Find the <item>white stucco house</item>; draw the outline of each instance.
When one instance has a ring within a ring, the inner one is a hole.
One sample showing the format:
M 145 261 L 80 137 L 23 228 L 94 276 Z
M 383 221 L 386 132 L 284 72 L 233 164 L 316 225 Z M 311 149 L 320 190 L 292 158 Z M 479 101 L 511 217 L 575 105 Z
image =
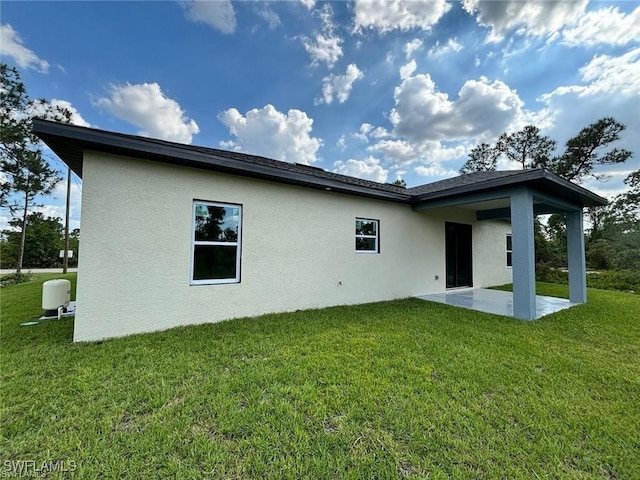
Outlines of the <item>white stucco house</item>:
M 604 198 L 542 170 L 479 172 L 408 189 L 344 176 L 301 164 L 287 163 L 247 154 L 193 146 L 46 121 L 35 120 L 34 131 L 83 181 L 81 262 L 78 277 L 74 341 L 87 341 L 261 314 L 344 304 L 357 304 L 440 292 L 459 287 L 485 287 L 514 281 L 514 317 L 535 319 L 535 292 L 533 234 L 533 215 L 560 211 L 567 214 L 571 301 L 586 302 L 582 208 L 604 203 Z

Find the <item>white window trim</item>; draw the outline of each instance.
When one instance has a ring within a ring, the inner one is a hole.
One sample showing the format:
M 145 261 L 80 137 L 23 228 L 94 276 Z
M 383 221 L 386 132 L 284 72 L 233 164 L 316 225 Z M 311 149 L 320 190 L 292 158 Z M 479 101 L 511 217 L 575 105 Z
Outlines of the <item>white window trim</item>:
M 242 252 L 241 250 L 243 210 L 242 205 L 237 204 L 216 202 L 197 200 L 193 200 L 192 206 L 191 229 L 190 227 L 191 243 L 189 278 L 189 285 L 202 285 L 225 284 L 240 283 L 240 272 Z M 226 207 L 239 209 L 240 218 L 238 224 L 238 242 L 195 241 L 196 205 L 203 205 L 219 207 Z M 204 245 L 237 246 L 236 263 L 236 276 L 233 278 L 217 279 L 208 279 L 196 280 L 193 278 L 194 274 L 195 248 L 196 245 Z
M 506 251 L 505 256 L 505 262 L 506 266 L 508 269 L 512 269 L 513 265 L 513 237 L 512 233 L 508 233 L 507 235 L 506 233 L 506 237 L 511 237 L 512 247 L 511 251 L 508 249 L 506 243 L 505 246 Z M 511 253 L 512 265 L 509 265 L 508 262 L 509 253 Z
M 380 224 L 380 220 L 361 217 L 356 217 L 355 219 L 356 223 L 359 219 L 360 221 L 375 222 L 376 224 L 376 235 L 369 235 L 355 234 L 355 239 L 360 238 L 366 239 L 367 238 L 373 238 L 375 241 L 375 246 L 374 250 L 361 250 L 355 249 L 356 254 L 379 254 L 380 252 L 379 244 Z

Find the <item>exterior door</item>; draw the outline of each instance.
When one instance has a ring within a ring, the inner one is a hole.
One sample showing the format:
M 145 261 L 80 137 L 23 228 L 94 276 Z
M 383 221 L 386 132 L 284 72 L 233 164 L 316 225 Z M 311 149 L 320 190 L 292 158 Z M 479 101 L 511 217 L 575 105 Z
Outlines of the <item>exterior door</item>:
M 445 222 L 445 228 L 446 232 L 445 236 L 446 274 L 446 288 L 467 287 L 473 286 L 472 267 L 472 225 L 449 222 Z

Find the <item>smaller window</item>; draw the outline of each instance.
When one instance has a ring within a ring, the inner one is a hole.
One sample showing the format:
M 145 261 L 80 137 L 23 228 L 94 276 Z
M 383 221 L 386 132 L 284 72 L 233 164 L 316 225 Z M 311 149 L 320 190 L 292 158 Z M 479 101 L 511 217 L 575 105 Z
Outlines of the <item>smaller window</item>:
M 506 255 L 507 265 L 508 267 L 512 267 L 512 235 L 507 233 L 506 238 Z
M 357 253 L 379 253 L 379 220 L 360 218 L 356 218 L 355 223 L 355 248 Z

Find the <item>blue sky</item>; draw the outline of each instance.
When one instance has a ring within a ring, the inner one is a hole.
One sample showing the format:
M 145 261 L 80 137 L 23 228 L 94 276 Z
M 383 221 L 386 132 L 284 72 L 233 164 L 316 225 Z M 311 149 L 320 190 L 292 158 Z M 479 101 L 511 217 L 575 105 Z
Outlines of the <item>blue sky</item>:
M 312 164 L 328 170 L 384 182 L 403 177 L 410 187 L 456 175 L 471 148 L 480 142 L 493 142 L 503 131 L 515 131 L 530 123 L 538 126 L 561 145 L 582 128 L 604 116 L 612 116 L 628 126 L 619 145 L 637 153 L 628 163 L 599 171 L 612 177 L 607 183 L 587 181 L 585 186 L 607 197 L 620 192 L 626 175 L 640 166 L 640 6 L 638 2 L 442 0 L 321 2 L 303 0 L 282 2 L 174 1 L 140 2 L 2 2 L 0 49 L 2 61 L 19 68 L 31 98 L 41 97 L 72 110 L 76 124 L 219 148 L 234 149 L 287 161 Z M 64 183 L 45 202 L 44 213 L 64 217 Z M 81 181 L 74 179 L 71 227 L 79 226 Z M 5 227 L 8 216 L 3 211 L 0 226 Z M 502 161 L 501 169 L 517 168 Z

